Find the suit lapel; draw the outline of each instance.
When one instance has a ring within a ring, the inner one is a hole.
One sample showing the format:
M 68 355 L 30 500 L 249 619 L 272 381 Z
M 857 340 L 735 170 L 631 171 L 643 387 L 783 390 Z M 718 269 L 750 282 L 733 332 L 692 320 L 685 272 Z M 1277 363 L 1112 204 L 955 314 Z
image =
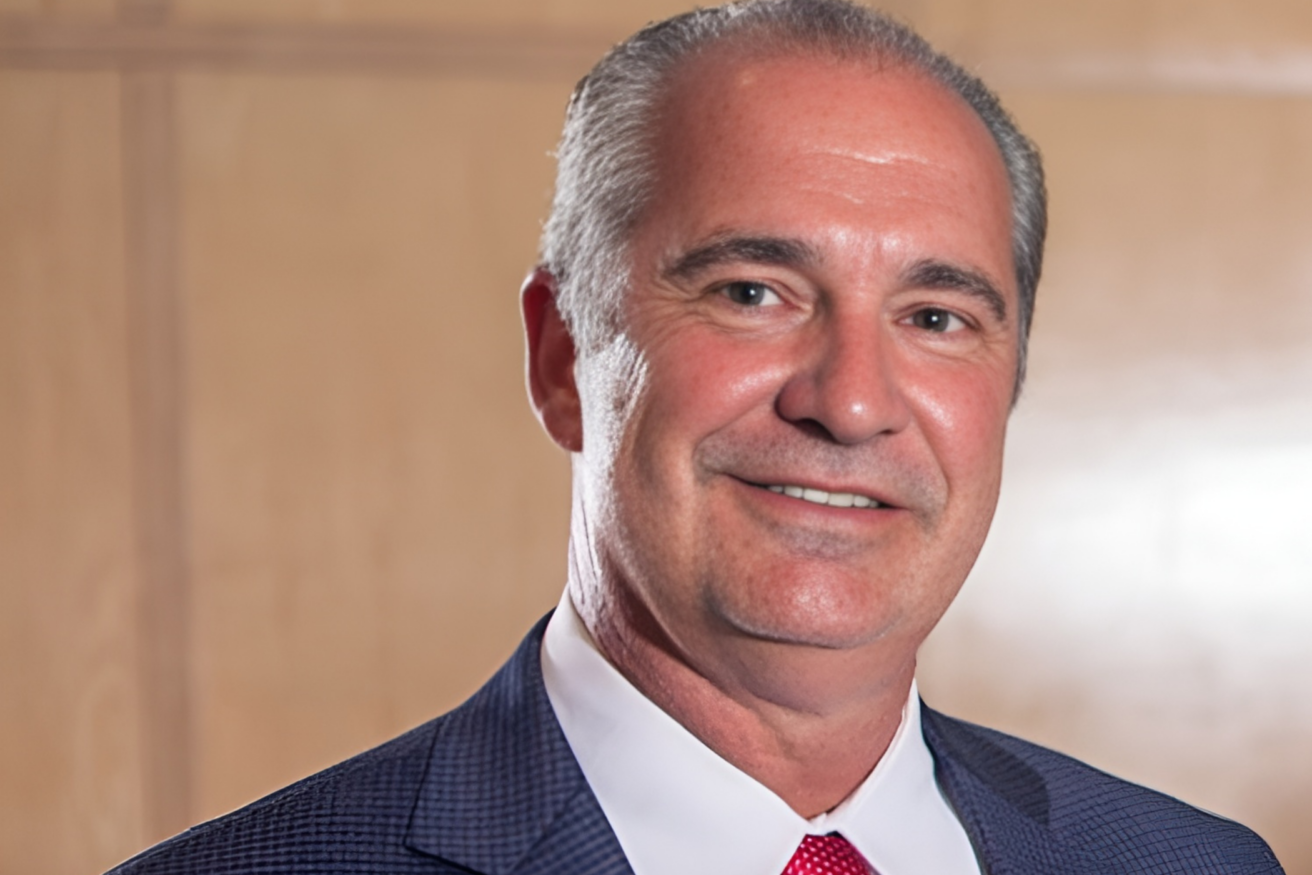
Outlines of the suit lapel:
M 1079 849 L 1059 841 L 1049 826 L 1049 795 L 1043 776 L 1010 752 L 999 747 L 974 728 L 933 711 L 921 703 L 925 739 L 935 760 L 937 780 L 963 823 L 980 860 L 985 875 L 1072 875 L 1101 873 L 1099 863 Z
M 582 875 L 632 875 L 631 870 L 559 727 L 542 682 L 539 653 L 546 621 L 543 617 L 500 671 L 471 699 L 439 721 L 425 779 L 420 788 L 407 836 L 408 847 L 486 875 L 521 875 L 565 871 Z
M 539 654 L 546 617 L 535 626 L 506 665 L 469 701 L 439 720 L 427 770 L 416 800 L 405 843 L 412 849 L 484 875 L 543 875 L 568 871 L 573 875 L 633 875 L 631 870 L 557 723 L 542 681 Z M 1101 868 L 1083 852 L 1057 840 L 1048 824 L 1048 795 L 1044 777 L 976 729 L 921 706 L 925 739 L 935 759 L 937 780 L 963 822 L 986 875 L 1095 875 Z

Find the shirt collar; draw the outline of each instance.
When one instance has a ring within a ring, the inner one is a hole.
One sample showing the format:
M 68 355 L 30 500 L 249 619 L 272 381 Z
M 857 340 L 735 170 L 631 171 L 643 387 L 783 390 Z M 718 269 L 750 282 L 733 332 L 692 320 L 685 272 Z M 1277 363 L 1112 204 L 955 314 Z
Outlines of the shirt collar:
M 835 809 L 808 821 L 762 784 L 724 760 L 643 695 L 600 654 L 566 593 L 547 627 L 542 646 L 542 669 L 549 699 L 578 763 L 637 875 L 745 873 L 781 873 L 805 834 L 842 833 L 882 875 L 909 875 L 926 872 L 978 875 L 979 869 L 967 836 L 935 783 L 933 760 L 921 734 L 919 699 L 914 681 L 899 727 L 887 751 L 867 779 Z

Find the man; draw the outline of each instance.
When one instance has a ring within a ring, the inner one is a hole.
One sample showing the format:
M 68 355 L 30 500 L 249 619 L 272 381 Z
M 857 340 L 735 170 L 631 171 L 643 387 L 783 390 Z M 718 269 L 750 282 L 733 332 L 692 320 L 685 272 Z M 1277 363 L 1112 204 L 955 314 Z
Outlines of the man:
M 572 455 L 574 481 L 568 588 L 559 608 L 485 688 L 461 708 L 403 737 L 162 845 L 121 868 L 122 873 L 193 872 L 763 873 L 1280 872 L 1267 846 L 1244 828 L 1018 740 L 943 717 L 920 705 L 913 679 L 917 649 L 955 595 L 983 543 L 997 499 L 1006 422 L 1020 382 L 1044 232 L 1044 193 L 1037 155 L 983 86 L 898 25 L 839 0 L 768 0 L 685 15 L 644 30 L 608 55 L 575 92 L 562 143 L 556 201 L 544 235 L 543 262 L 523 286 L 530 397 L 547 433 Z

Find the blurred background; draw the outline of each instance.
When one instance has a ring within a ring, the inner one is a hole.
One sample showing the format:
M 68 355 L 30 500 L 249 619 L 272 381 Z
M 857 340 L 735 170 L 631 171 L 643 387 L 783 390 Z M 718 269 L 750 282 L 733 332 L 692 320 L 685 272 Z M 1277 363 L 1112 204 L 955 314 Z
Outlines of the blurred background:
M 220 814 L 430 718 L 472 693 L 557 598 L 565 575 L 568 462 L 540 433 L 524 400 L 517 294 L 550 196 L 553 145 L 570 87 L 612 40 L 684 6 L 677 0 L 0 0 L 0 872 L 93 874 L 188 824 Z M 921 685 L 932 705 L 1039 741 L 1256 827 L 1292 873 L 1312 873 L 1312 546 L 1312 3 L 1297 0 L 894 0 L 886 5 L 990 80 L 1046 154 L 1052 198 L 1050 254 L 1040 292 L 1029 385 L 1014 418 L 999 518 L 973 578 L 923 653 Z

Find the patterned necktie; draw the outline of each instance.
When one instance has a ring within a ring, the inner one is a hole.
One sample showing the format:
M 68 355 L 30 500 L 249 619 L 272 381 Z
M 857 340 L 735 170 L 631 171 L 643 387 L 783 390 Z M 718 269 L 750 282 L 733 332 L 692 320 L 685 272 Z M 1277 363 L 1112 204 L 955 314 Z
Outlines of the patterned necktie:
M 873 868 L 849 841 L 836 832 L 824 836 L 806 835 L 787 865 L 783 875 L 874 875 Z

